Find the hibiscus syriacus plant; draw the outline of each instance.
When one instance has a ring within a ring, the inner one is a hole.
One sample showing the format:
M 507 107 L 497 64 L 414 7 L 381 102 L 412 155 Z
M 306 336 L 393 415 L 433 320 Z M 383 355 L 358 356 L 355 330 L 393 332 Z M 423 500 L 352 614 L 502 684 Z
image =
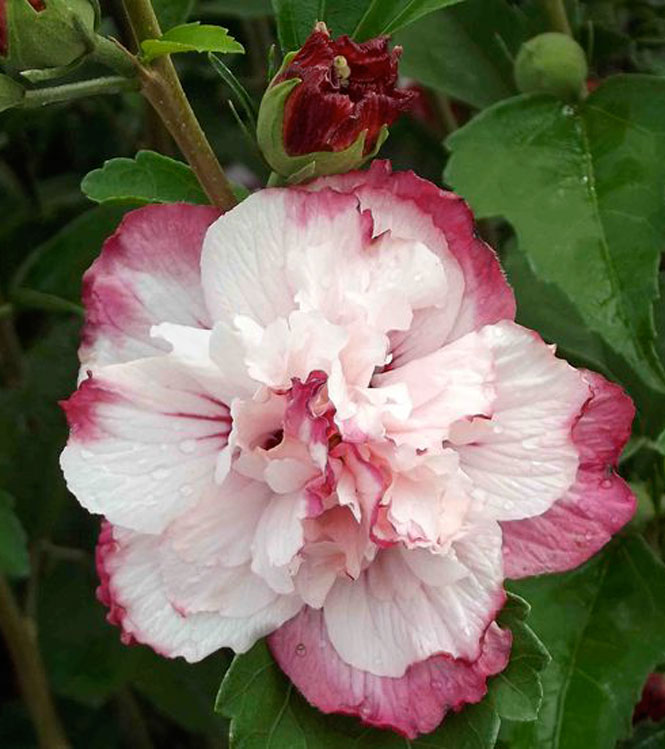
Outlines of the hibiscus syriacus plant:
M 70 432 L 58 460 L 70 498 L 69 538 L 93 529 L 94 570 L 67 601 L 75 631 L 77 606 L 94 607 L 75 639 L 96 638 L 77 659 L 59 651 L 69 625 L 40 626 L 44 658 L 33 647 L 38 575 L 52 575 L 43 555 L 92 564 L 86 552 L 52 540 L 34 523 L 25 613 L 11 588 L 0 578 L 0 625 L 41 747 L 64 747 L 89 741 L 60 716 L 59 697 L 101 704 L 117 692 L 123 727 L 116 745 L 187 745 L 182 728 L 219 740 L 218 713 L 230 747 L 470 747 L 608 749 L 623 741 L 659 741 L 663 711 L 651 709 L 665 659 L 665 541 L 660 514 L 665 482 L 665 375 L 652 305 L 665 230 L 665 141 L 662 136 L 663 81 L 643 74 L 609 79 L 588 92 L 589 62 L 562 2 L 547 2 L 537 21 L 506 2 L 497 31 L 480 2 L 353 3 L 313 18 L 309 2 L 273 3 L 282 61 L 273 49 L 258 107 L 231 61 L 245 50 L 225 27 L 193 22 L 162 29 L 149 0 L 127 0 L 117 36 L 105 38 L 99 10 L 86 0 L 0 0 L 0 51 L 7 63 L 0 84 L 0 105 L 15 112 L 100 92 L 144 97 L 154 110 L 146 138 L 179 149 L 187 164 L 152 150 L 109 161 L 83 178 L 82 191 L 101 206 L 75 220 L 71 247 L 60 236 L 19 268 L 8 304 L 71 314 L 81 302 L 77 379 L 60 402 Z M 207 53 L 205 81 L 211 66 L 234 96 L 233 114 L 256 154 L 222 169 L 215 153 L 223 138 L 208 139 L 186 96 L 170 56 L 184 52 Z M 441 73 L 450 60 L 422 60 L 425 44 L 452 44 L 461 29 L 482 27 L 487 41 L 517 28 L 515 42 L 501 38 L 501 71 L 512 57 L 516 67 L 496 90 L 480 75 L 474 57 Z M 0 492 L 0 517 L 7 519 L 6 574 L 26 575 L 29 564 L 19 518 Z M 26 365 L 14 356 L 20 337 L 8 316 L 0 337 L 8 384 L 22 392 Z M 54 277 L 64 284 L 70 255 L 82 282 L 73 302 L 53 292 Z M 153 701 L 181 727 L 156 728 L 142 718 L 142 700 Z M 51 56 L 60 35 L 74 45 L 61 60 Z M 184 679 L 207 700 L 192 711 Z M 258 36 L 271 36 L 271 23 L 247 24 Z M 445 168 L 439 185 L 429 167 L 436 157 Z M 93 660 L 92 677 L 67 679 Z M 40 416 L 12 417 L 30 431 Z M 101 67 L 113 75 L 87 79 L 84 71 Z M 57 577 L 51 602 L 68 588 Z M 79 248 L 98 239 L 84 263 Z M 57 252 L 63 268 L 43 264 Z M 192 729 L 196 709 L 207 727 Z

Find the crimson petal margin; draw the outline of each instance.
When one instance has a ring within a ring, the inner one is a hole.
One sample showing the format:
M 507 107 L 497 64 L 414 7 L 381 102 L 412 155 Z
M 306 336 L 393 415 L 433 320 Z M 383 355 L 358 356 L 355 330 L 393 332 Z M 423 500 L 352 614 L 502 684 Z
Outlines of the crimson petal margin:
M 481 656 L 472 662 L 442 654 L 411 665 L 401 678 L 380 677 L 354 668 L 342 660 L 331 643 L 321 611 L 305 607 L 293 618 L 268 637 L 268 643 L 277 663 L 311 704 L 326 713 L 339 713 L 357 716 L 366 724 L 380 728 L 391 729 L 411 739 L 435 729 L 449 710 L 459 710 L 466 704 L 479 702 L 487 692 L 487 678 L 502 671 L 507 665 L 512 642 L 512 632 L 500 629 L 496 623 L 490 624 L 483 637 Z
M 177 203 L 160 205 L 149 205 L 127 213 L 113 235 L 106 240 L 100 255 L 83 277 L 82 298 L 86 314 L 79 356 L 83 367 L 117 363 L 169 351 L 169 345 L 150 338 L 150 327 L 163 321 L 203 328 L 211 328 L 211 321 L 203 299 L 200 276 L 200 258 L 203 239 L 209 226 L 221 214 L 213 207 Z
M 504 538 L 504 566 L 506 577 L 516 579 L 534 575 L 571 570 L 586 561 L 609 541 L 632 517 L 635 511 L 636 500 L 629 486 L 614 470 L 622 450 L 630 435 L 635 409 L 631 400 L 619 386 L 608 381 L 599 374 L 586 370 L 579 370 L 592 392 L 572 430 L 573 443 L 579 450 L 580 461 L 575 482 L 565 495 L 541 516 L 502 523 Z

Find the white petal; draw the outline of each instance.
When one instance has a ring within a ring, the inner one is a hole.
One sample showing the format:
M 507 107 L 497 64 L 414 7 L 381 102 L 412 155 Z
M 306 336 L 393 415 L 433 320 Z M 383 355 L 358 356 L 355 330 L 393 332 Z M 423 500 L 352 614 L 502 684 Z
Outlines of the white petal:
M 451 442 L 457 442 L 462 468 L 475 484 L 475 496 L 484 506 L 484 515 L 503 520 L 512 520 L 538 515 L 546 511 L 573 484 L 578 466 L 578 452 L 572 441 L 571 430 L 583 404 L 589 396 L 589 389 L 578 372 L 564 361 L 556 358 L 551 350 L 536 334 L 510 322 L 502 322 L 482 329 L 479 334 L 494 353 L 496 368 L 496 399 L 491 423 L 481 419 L 478 425 L 462 425 L 460 430 L 451 432 Z
M 121 612 L 121 624 L 125 633 L 168 657 L 181 656 L 192 663 L 223 647 L 230 647 L 236 652 L 245 652 L 259 639 L 272 631 L 294 615 L 303 604 L 297 596 L 278 596 L 271 602 L 250 615 L 233 617 L 207 612 L 184 615 L 171 604 L 164 584 L 160 562 L 160 540 L 158 536 L 140 534 L 115 527 L 113 550 L 105 555 L 104 568 L 110 579 L 109 585 L 116 610 Z
M 69 441 L 61 457 L 61 464 L 69 488 L 89 511 L 105 515 L 112 523 L 145 532 L 160 532 L 172 520 L 197 503 L 212 482 L 217 455 L 225 448 L 230 428 L 229 409 L 203 388 L 188 369 L 168 356 L 164 356 L 102 368 L 92 379 L 85 381 L 65 405 L 71 429 Z
M 482 634 L 504 601 L 502 589 L 501 532 L 497 523 L 477 527 L 453 544 L 447 555 L 436 555 L 424 550 L 402 550 L 397 547 L 381 551 L 371 566 L 355 581 L 338 579 L 325 601 L 324 615 L 331 641 L 343 660 L 354 667 L 379 676 L 401 677 L 410 665 L 441 652 L 472 660 L 478 657 Z

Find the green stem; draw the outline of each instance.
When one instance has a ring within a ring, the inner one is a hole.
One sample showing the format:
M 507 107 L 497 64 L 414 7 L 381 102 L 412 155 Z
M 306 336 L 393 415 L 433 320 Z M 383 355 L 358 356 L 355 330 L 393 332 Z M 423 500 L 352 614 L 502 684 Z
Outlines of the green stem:
M 222 169 L 189 103 L 172 62 L 168 55 L 157 59 L 149 65 L 140 67 L 139 72 L 142 93 L 159 115 L 197 176 L 211 203 L 223 210 L 230 210 L 237 202 L 230 183 Z M 147 38 L 161 37 L 161 31 L 150 0 L 123 0 L 130 23 L 139 42 Z
M 0 627 L 16 672 L 17 678 L 37 734 L 39 746 L 43 749 L 66 749 L 69 745 L 54 707 L 38 646 L 36 632 L 33 621 L 23 617 L 19 610 L 11 589 L 4 577 L 0 576 Z
M 136 62 L 132 55 L 127 52 L 122 46 L 110 39 L 97 35 L 95 39 L 95 44 L 94 48 L 90 54 L 91 59 L 109 68 L 118 74 L 125 77 L 130 78 L 136 77 L 137 73 Z
M 139 90 L 139 84 L 138 80 L 117 76 L 110 76 L 83 81 L 26 91 L 20 106 L 24 108 L 37 108 L 51 104 L 68 101 L 100 94 L 113 94 L 122 92 Z
M 573 36 L 571 27 L 567 15 L 564 0 L 544 0 L 544 6 L 553 30 L 571 36 Z

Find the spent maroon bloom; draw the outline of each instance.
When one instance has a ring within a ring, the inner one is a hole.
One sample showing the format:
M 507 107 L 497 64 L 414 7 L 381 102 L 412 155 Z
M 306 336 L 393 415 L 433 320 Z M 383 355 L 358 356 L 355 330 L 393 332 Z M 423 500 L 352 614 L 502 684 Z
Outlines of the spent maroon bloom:
M 4 57 L 7 56 L 9 44 L 8 39 L 7 4 L 7 0 L 0 0 L 0 56 Z M 43 0 L 27 0 L 35 11 L 41 11 L 45 9 L 45 5 Z
M 297 54 L 276 77 L 275 83 L 295 78 L 303 82 L 293 90 L 286 103 L 283 130 L 285 150 L 290 155 L 295 156 L 320 151 L 341 151 L 350 146 L 363 131 L 367 131 L 364 147 L 364 153 L 370 152 L 375 146 L 382 127 L 391 125 L 412 103 L 414 96 L 413 92 L 396 89 L 400 47 L 389 50 L 387 37 L 380 37 L 358 44 L 345 35 L 333 40 L 325 25 L 320 22 Z
M 655 722 L 659 722 L 665 719 L 665 675 L 658 673 L 651 673 L 646 682 L 640 700 L 635 709 L 632 722 L 636 723 L 643 720 L 651 720 Z

